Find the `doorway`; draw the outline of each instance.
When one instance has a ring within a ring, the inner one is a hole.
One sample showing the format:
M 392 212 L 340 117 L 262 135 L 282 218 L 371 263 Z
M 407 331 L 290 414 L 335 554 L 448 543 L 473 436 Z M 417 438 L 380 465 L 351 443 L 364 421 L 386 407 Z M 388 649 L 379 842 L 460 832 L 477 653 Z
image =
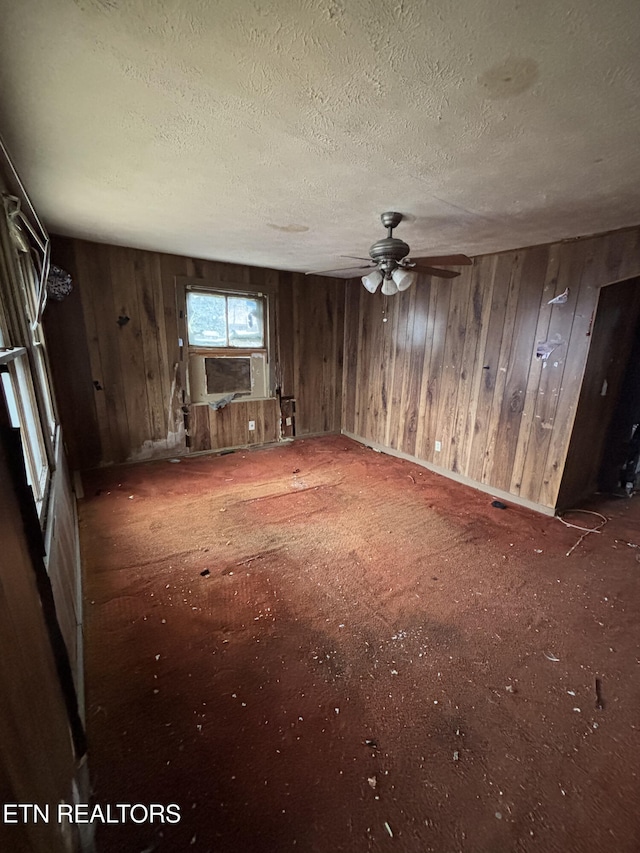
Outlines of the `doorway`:
M 640 419 L 640 277 L 605 286 L 601 288 L 584 376 L 558 501 L 559 511 L 575 506 L 598 491 L 614 492 L 618 489 L 619 473 L 627 454 L 631 425 Z

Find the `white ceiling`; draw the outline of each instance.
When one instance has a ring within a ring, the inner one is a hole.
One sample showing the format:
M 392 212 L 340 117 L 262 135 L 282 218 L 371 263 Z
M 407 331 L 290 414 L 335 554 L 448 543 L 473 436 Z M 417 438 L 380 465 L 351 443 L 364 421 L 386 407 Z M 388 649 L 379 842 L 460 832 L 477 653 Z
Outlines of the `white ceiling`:
M 398 231 L 416 255 L 455 252 L 473 255 L 635 225 L 640 222 L 640 3 L 636 0 L 429 0 L 29 0 L 0 0 L 0 130 L 34 202 L 50 231 L 100 241 L 282 269 L 320 270 L 344 265 L 341 254 L 366 255 L 370 244 L 384 235 L 378 215 L 389 208 L 411 215 Z

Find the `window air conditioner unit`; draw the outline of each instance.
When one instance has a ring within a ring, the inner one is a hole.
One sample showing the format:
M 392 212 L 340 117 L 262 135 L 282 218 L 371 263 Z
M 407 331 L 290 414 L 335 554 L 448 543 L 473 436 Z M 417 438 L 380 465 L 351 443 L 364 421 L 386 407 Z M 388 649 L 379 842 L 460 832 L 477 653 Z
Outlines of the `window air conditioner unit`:
M 191 355 L 189 362 L 189 386 L 191 403 L 214 403 L 232 395 L 240 399 L 262 399 L 268 396 L 267 378 L 268 374 L 265 353 L 253 353 L 249 355 Z

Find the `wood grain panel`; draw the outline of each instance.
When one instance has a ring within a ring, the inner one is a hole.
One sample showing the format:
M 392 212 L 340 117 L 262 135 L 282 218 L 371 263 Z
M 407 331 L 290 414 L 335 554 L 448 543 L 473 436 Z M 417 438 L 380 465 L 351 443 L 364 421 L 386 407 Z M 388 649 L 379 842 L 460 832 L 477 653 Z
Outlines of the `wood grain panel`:
M 478 426 L 477 409 L 480 387 L 486 376 L 484 361 L 490 324 L 490 316 L 492 304 L 494 280 L 492 258 L 479 258 L 472 272 L 472 288 L 473 320 L 471 339 L 475 339 L 475 346 L 472 354 L 470 345 L 465 370 L 468 378 L 469 400 L 461 405 L 467 407 L 463 414 L 465 422 L 464 435 L 457 459 L 459 471 L 468 471 L 471 457 L 473 443 Z
M 54 263 L 58 254 L 74 277 L 77 301 L 74 312 L 54 312 L 48 318 L 54 340 L 53 355 L 63 400 L 68 398 L 74 409 L 66 415 L 66 435 L 75 462 L 84 467 L 275 441 L 279 437 L 279 415 L 272 401 L 250 409 L 235 402 L 223 415 L 192 407 L 186 395 L 186 346 L 179 285 L 187 279 L 227 290 L 258 290 L 269 295 L 270 385 L 296 400 L 297 434 L 339 431 L 342 417 L 343 344 L 344 345 L 344 281 L 182 257 L 57 237 L 54 241 Z M 70 380 L 70 392 L 65 399 L 66 376 L 76 360 L 83 364 L 83 370 Z M 256 420 L 256 429 L 248 435 L 247 420 Z
M 184 377 L 179 350 L 174 278 L 189 275 L 231 286 L 272 288 L 276 302 L 275 378 L 295 401 L 297 435 L 346 429 L 362 438 L 401 451 L 490 487 L 500 488 L 546 507 L 555 507 L 590 343 L 588 333 L 600 286 L 640 274 L 640 228 L 623 232 L 481 258 L 453 282 L 420 278 L 416 287 L 386 301 L 388 323 L 384 323 L 382 296 L 369 294 L 357 283 L 132 251 L 71 240 L 82 300 L 83 334 L 73 336 L 88 349 L 92 375 L 105 390 L 86 389 L 77 410 L 98 421 L 99 442 L 84 440 L 78 419 L 67 441 L 78 446 L 77 457 L 99 464 L 166 452 L 172 434 L 172 454 L 187 452 L 181 435 Z M 246 436 L 244 414 L 191 417 L 192 450 L 243 445 L 254 438 L 266 441 L 274 433 L 266 408 L 255 436 Z M 535 358 L 536 342 L 556 336 L 563 341 L 563 350 L 545 365 Z M 113 324 L 115 307 L 121 304 L 136 313 L 128 334 Z M 565 305 L 548 306 L 548 300 L 569 286 L 569 300 Z
M 105 246 L 79 243 L 75 251 L 78 283 L 82 298 L 84 315 L 87 325 L 87 337 L 93 376 L 97 383 L 92 390 L 98 411 L 98 418 L 104 456 L 95 462 L 125 461 L 131 446 L 125 399 L 125 385 L 122 381 L 123 371 L 119 343 L 116 333 L 119 329 L 115 313 L 111 285 L 109 248 Z M 68 435 L 68 442 L 74 438 Z
M 14 477 L 10 458 L 13 447 L 5 445 L 3 425 L 0 430 L 0 538 L 4 556 L 0 563 L 0 690 L 2 709 L 0 716 L 0 795 L 5 803 L 56 803 L 62 801 L 71 802 L 75 765 L 67 715 L 34 571 L 33 552 L 27 539 L 20 503 L 21 498 L 13 486 Z M 60 825 L 53 821 L 11 826 L 0 820 L 0 849 L 36 853 L 62 853 L 69 850 Z
M 422 396 L 424 403 L 420 419 L 424 418 L 425 424 L 422 439 L 424 458 L 438 465 L 440 451 L 435 451 L 435 442 L 440 440 L 438 436 L 438 418 L 442 385 L 442 377 L 448 320 L 452 291 L 448 282 L 431 279 L 430 310 L 433 316 L 431 348 L 428 364 L 428 373 L 425 377 L 426 383 L 426 392 Z
M 510 351 L 504 367 L 505 382 L 501 394 L 501 402 L 495 434 L 494 469 L 492 484 L 506 491 L 510 490 L 523 416 L 530 369 L 533 358 L 531 342 L 535 337 L 548 260 L 548 251 L 545 246 L 525 253 L 519 268 L 519 291 L 517 307 L 511 325 L 512 331 Z
M 420 414 L 420 398 L 421 376 L 424 360 L 429 299 L 429 286 L 420 287 L 420 282 L 424 280 L 425 276 L 420 276 L 415 287 L 411 287 L 411 300 L 410 305 L 413 310 L 413 321 L 410 334 L 410 345 L 408 349 L 408 358 L 405 364 L 406 381 L 403 385 L 402 417 L 400 439 L 402 446 L 407 448 L 407 452 L 414 454 L 415 448 L 417 431 Z
M 498 433 L 513 339 L 515 321 L 520 291 L 523 254 L 519 252 L 512 254 L 506 298 L 505 314 L 491 406 L 488 437 L 483 468 L 482 482 L 496 484 L 507 476 L 502 464 L 502 453 L 503 449 L 499 443 Z
M 82 442 L 71 442 L 67 448 L 70 466 L 74 469 L 81 469 L 92 465 L 94 460 L 103 456 L 101 442 L 103 438 L 99 424 L 99 415 L 102 422 L 106 419 L 104 394 L 94 394 L 93 377 L 80 292 L 77 285 L 63 301 L 49 300 L 43 316 L 47 347 L 51 354 L 50 363 L 52 379 L 57 405 L 58 415 L 61 421 L 64 434 L 85 436 Z M 58 265 L 71 273 L 75 281 L 78 279 L 72 247 L 67 244 L 60 248 L 57 255 Z
M 438 415 L 435 439 L 440 440 L 442 449 L 439 453 L 437 463 L 453 471 L 452 461 L 455 457 L 454 436 L 457 417 L 457 403 L 461 372 L 461 364 L 466 333 L 466 310 L 469 297 L 470 271 L 466 270 L 463 276 L 448 283 L 451 290 L 441 373 L 441 392 L 439 400 Z
M 51 505 L 54 509 L 50 541 L 46 562 L 55 602 L 56 614 L 67 650 L 78 693 L 82 684 L 82 674 L 78 669 L 81 664 L 81 651 L 78 647 L 78 626 L 82 617 L 78 607 L 78 574 L 80 570 L 78 554 L 78 534 L 75 511 L 75 496 L 72 490 L 66 461 L 62 452 L 58 449 L 52 487 Z
M 276 387 L 279 388 L 282 396 L 294 396 L 295 379 L 294 362 L 294 301 L 292 277 L 292 273 L 281 273 L 278 288 L 278 296 L 276 316 L 276 334 L 278 353 L 278 363 L 276 375 Z
M 392 345 L 388 347 L 375 319 L 380 310 L 375 298 L 366 293 L 347 299 L 345 342 L 347 355 L 344 427 L 363 440 L 388 447 L 475 481 L 484 487 L 500 489 L 544 507 L 555 508 L 589 347 L 589 327 L 596 304 L 598 287 L 640 273 L 640 228 L 603 236 L 477 258 L 473 267 L 451 282 L 419 280 L 416 295 L 407 299 L 408 291 L 393 304 Z M 535 358 L 536 343 L 556 338 L 564 343 L 546 362 Z M 569 287 L 567 303 L 549 307 L 548 301 Z M 390 404 L 384 414 L 384 399 L 391 388 Z M 435 452 L 435 441 L 442 442 L 442 451 Z
M 244 446 L 260 445 L 277 441 L 279 437 L 278 424 L 279 426 L 278 401 L 274 398 L 265 400 L 233 402 L 220 409 L 215 410 L 205 405 L 191 406 L 191 412 L 195 419 L 194 430 L 198 433 L 192 449 L 209 450 L 219 450 Z M 255 421 L 256 429 L 250 432 L 248 425 L 250 420 Z M 207 440 L 203 443 L 202 436 L 206 436 Z
M 341 426 L 342 373 L 343 353 L 344 301 L 345 281 L 295 274 L 292 278 L 293 291 L 294 341 L 294 384 L 293 395 L 296 400 L 296 436 L 339 431 Z
M 343 428 L 347 431 L 353 433 L 355 428 L 355 422 L 357 391 L 355 379 L 358 361 L 358 342 L 359 338 L 357 334 L 346 335 L 346 330 L 357 324 L 357 319 L 359 311 L 359 304 L 360 290 L 365 289 L 355 281 L 347 281 L 345 287 L 345 311 L 343 335 L 344 339 L 344 364 L 343 368 L 344 384 L 344 391 L 342 395 L 342 415 L 341 419 Z
M 528 353 L 529 373 L 522 416 L 526 426 L 519 431 L 511 478 L 511 492 L 519 495 L 529 446 L 544 361 L 535 357 L 535 351 Z M 561 245 L 556 245 L 549 248 L 546 260 L 546 266 L 541 301 L 534 337 L 534 345 L 548 339 L 549 325 L 553 308 L 548 302 L 562 293 L 557 289 Z
M 412 307 L 411 299 L 415 301 L 415 295 L 412 288 L 399 294 L 397 299 L 390 303 L 395 310 L 392 315 L 393 352 L 391 357 L 390 398 L 390 404 L 385 429 L 384 444 L 397 449 L 402 443 L 401 435 L 404 431 L 404 420 L 396 414 L 401 411 L 406 396 L 407 378 L 408 374 L 407 367 L 410 350 L 405 344 L 409 337 L 409 322 L 413 323 L 415 311 Z
M 514 257 L 510 255 L 497 255 L 488 269 L 488 287 L 491 291 L 491 309 L 489 315 L 485 347 L 475 367 L 476 372 L 482 370 L 481 376 L 475 384 L 478 389 L 478 396 L 474 406 L 476 415 L 472 445 L 466 475 L 482 483 L 487 462 L 491 459 L 493 427 L 492 416 L 496 385 L 499 379 L 499 361 L 505 324 L 508 294 Z
M 138 283 L 138 310 L 140 318 L 140 327 L 151 435 L 153 441 L 166 442 L 168 427 L 167 410 L 165 404 L 166 388 L 170 387 L 170 368 L 164 323 L 164 316 L 159 265 L 159 256 L 150 253 L 135 251 L 133 257 L 135 279 Z
M 116 247 L 109 252 L 111 277 L 112 311 L 101 319 L 104 323 L 102 334 L 103 338 L 115 331 L 122 377 L 126 377 L 126 382 L 121 382 L 125 407 L 129 446 L 142 449 L 146 441 L 152 440 L 153 433 L 151 405 L 149 397 L 153 395 L 153 382 L 147 382 L 142 337 L 142 313 L 140 309 L 139 291 L 141 283 L 134 266 L 134 250 Z
M 530 440 L 522 478 L 521 492 L 537 502 L 545 503 L 540 499 L 543 488 L 548 495 L 551 482 L 556 491 L 552 499 L 556 498 L 562 472 L 548 466 L 547 459 L 553 435 L 556 431 L 556 418 L 560 396 L 564 390 L 563 379 L 565 366 L 569 355 L 571 331 L 573 324 L 584 261 L 583 247 L 577 243 L 561 246 L 557 283 L 558 293 L 569 287 L 568 302 L 562 305 L 553 305 L 547 334 L 549 341 L 558 341 L 560 346 L 543 362 L 538 389 L 538 395 L 531 426 Z

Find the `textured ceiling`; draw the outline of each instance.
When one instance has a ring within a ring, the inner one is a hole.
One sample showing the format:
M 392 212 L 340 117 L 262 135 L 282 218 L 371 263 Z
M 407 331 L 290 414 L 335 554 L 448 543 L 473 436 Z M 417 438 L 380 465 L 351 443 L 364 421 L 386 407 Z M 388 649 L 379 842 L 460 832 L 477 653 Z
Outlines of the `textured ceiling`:
M 391 208 L 410 215 L 396 234 L 410 243 L 414 254 L 461 252 L 473 255 L 624 227 L 640 221 L 640 4 L 637 0 L 487 0 L 455 4 L 447 0 L 229 0 L 0 0 L 0 130 L 31 196 L 50 231 L 108 242 L 283 269 L 320 270 L 343 265 L 340 254 L 366 255 L 370 243 L 384 235 L 378 214 Z

